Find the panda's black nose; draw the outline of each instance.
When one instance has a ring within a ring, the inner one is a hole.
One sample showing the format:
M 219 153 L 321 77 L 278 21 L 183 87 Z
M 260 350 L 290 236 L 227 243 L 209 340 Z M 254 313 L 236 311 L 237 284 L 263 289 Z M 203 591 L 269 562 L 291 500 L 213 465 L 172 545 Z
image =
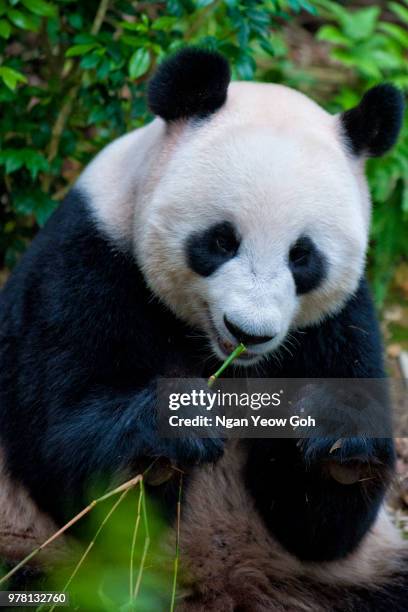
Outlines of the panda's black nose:
M 230 321 L 228 319 L 226 315 L 224 315 L 224 322 L 226 327 L 231 334 L 240 342 L 247 346 L 265 343 L 273 339 L 273 335 L 269 336 L 265 336 L 253 335 L 249 334 L 243 330 L 238 326 Z

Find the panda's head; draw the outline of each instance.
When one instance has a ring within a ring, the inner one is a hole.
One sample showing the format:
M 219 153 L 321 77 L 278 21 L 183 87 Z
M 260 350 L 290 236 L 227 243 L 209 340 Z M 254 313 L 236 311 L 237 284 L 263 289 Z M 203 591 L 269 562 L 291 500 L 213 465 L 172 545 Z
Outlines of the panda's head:
M 229 66 L 222 55 L 188 48 L 163 63 L 149 85 L 149 105 L 162 124 L 162 141 L 135 233 L 136 250 L 148 284 L 184 320 L 197 326 L 208 335 L 215 353 L 223 359 L 240 340 L 247 346 L 246 364 L 254 363 L 283 343 L 290 330 L 318 323 L 324 317 L 339 310 L 356 289 L 364 269 L 370 218 L 370 199 L 364 174 L 364 158 L 383 154 L 395 143 L 401 123 L 403 104 L 401 94 L 391 85 L 378 86 L 367 92 L 358 106 L 340 115 L 332 116 L 305 96 L 281 85 L 229 82 Z

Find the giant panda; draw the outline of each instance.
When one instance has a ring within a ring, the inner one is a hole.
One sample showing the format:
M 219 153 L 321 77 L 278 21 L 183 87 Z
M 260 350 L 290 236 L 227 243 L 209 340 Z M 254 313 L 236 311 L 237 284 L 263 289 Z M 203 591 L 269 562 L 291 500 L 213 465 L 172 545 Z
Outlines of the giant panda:
M 391 439 L 354 438 L 333 451 L 332 441 L 326 439 L 229 441 L 213 438 L 164 438 L 158 434 L 157 380 L 161 377 L 207 378 L 238 342 L 244 342 L 248 351 L 234 363 L 234 376 L 279 378 L 383 378 L 384 374 L 380 336 L 364 273 L 371 203 L 363 168 L 367 157 L 384 155 L 397 140 L 404 105 L 400 92 L 390 85 L 379 85 L 368 91 L 356 107 L 334 117 L 300 92 L 275 84 L 231 82 L 228 63 L 219 53 L 188 47 L 161 64 L 148 87 L 148 103 L 156 119 L 108 145 L 87 167 L 68 196 L 32 243 L 0 295 L 0 427 L 3 481 L 8 481 L 7 518 L 12 526 L 12 505 L 17 499 L 19 523 L 25 518 L 32 541 L 59 525 L 84 503 L 90 480 L 134 473 L 147 457 L 166 457 L 186 471 L 181 528 L 182 581 L 178 609 L 189 611 L 374 611 L 407 609 L 407 551 L 384 511 L 383 499 L 393 473 L 394 451 Z M 328 459 L 342 465 L 357 461 L 372 468 L 372 477 L 348 485 L 338 481 L 325 469 Z

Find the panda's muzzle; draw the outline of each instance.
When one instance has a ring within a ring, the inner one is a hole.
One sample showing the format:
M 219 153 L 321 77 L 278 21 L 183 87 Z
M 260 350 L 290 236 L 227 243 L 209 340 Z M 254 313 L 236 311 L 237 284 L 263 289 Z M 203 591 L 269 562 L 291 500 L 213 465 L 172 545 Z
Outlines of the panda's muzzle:
M 271 336 L 256 336 L 246 333 L 242 334 L 243 330 L 239 326 L 234 324 L 225 316 L 223 321 L 226 329 L 233 338 L 227 339 L 224 333 L 220 333 L 211 316 L 208 304 L 204 303 L 204 306 L 208 314 L 207 323 L 210 329 L 214 349 L 219 359 L 223 360 L 230 355 L 240 341 L 237 336 L 244 337 L 247 349 L 236 361 L 241 364 L 250 365 L 258 361 L 262 358 L 263 352 L 256 353 L 251 350 L 251 344 L 254 345 L 253 338 L 258 341 L 258 344 L 268 342 Z
M 224 315 L 223 319 L 225 325 L 227 329 L 231 334 L 237 341 L 238 343 L 242 343 L 246 346 L 251 346 L 266 343 L 272 340 L 276 335 L 253 335 L 248 333 L 243 330 L 237 325 L 233 323 Z

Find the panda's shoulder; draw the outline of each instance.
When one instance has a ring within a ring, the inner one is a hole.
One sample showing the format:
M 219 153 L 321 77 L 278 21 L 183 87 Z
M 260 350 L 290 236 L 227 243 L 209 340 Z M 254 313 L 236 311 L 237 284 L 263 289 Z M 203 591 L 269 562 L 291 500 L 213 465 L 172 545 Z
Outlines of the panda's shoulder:
M 322 332 L 329 337 L 336 338 L 340 341 L 352 342 L 356 340 L 363 343 L 365 338 L 368 343 L 380 346 L 381 343 L 378 324 L 372 294 L 367 280 L 364 275 L 360 280 L 358 287 L 338 313 L 329 317 L 322 323 Z
M 56 279 L 65 280 L 69 277 L 74 280 L 77 273 L 99 268 L 108 271 L 111 263 L 115 258 L 111 255 L 120 244 L 115 245 L 101 230 L 91 212 L 89 199 L 82 189 L 73 188 L 64 200 L 58 207 L 45 225 L 35 238 L 17 266 L 9 282 L 6 286 L 6 291 L 14 286 L 21 286 L 22 282 L 27 283 L 29 273 L 38 283 L 43 277 L 48 284 Z
M 109 316 L 115 318 L 115 313 L 123 319 L 123 312 L 133 312 L 136 320 L 144 302 L 147 290 L 140 271 L 131 253 L 112 241 L 103 233 L 94 219 L 86 196 L 81 190 L 74 188 L 39 233 L 21 260 L 3 291 L 2 300 L 4 304 L 5 326 L 15 325 L 17 330 L 26 329 L 27 333 L 33 333 L 34 328 L 39 329 L 43 325 L 53 329 L 71 329 L 72 334 L 81 328 L 96 327 Z

